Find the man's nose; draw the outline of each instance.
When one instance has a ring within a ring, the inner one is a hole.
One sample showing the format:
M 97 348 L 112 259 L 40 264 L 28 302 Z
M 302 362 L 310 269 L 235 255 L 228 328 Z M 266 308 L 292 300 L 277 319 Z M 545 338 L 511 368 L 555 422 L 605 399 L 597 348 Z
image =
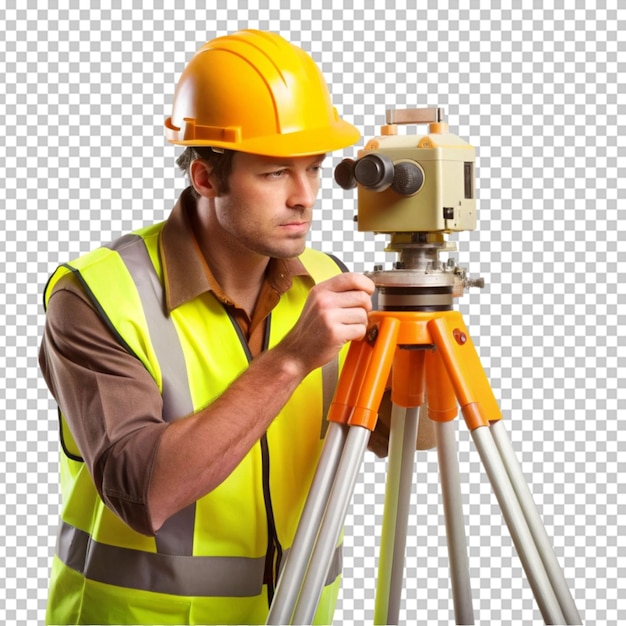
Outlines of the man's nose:
M 299 174 L 293 176 L 288 201 L 288 206 L 293 207 L 300 207 L 309 208 L 313 206 L 316 200 L 319 187 L 319 182 L 317 178 L 313 179 L 307 174 Z

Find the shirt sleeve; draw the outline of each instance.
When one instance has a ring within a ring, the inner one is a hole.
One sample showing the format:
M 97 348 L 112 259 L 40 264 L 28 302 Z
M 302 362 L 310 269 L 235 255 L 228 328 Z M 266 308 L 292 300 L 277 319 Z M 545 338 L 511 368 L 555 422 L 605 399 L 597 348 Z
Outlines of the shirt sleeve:
M 100 496 L 108 507 L 137 532 L 154 535 L 148 504 L 150 480 L 161 436 L 167 426 L 162 417 L 162 399 L 157 385 L 138 358 L 126 351 L 94 309 L 74 277 L 68 275 L 59 282 L 49 301 L 39 360 L 44 379 L 63 413 Z

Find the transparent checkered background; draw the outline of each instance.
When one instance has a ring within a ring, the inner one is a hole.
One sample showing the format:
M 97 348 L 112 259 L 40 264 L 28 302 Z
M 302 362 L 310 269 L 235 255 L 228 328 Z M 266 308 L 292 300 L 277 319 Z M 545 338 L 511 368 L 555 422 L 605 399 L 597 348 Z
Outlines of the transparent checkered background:
M 512 440 L 585 623 L 612 624 L 626 621 L 625 439 L 625 232 L 624 149 L 626 4 L 620 0 L 587 10 L 583 2 L 516 2 L 498 10 L 483 2 L 396 2 L 393 9 L 376 9 L 373 2 L 251 2 L 160 2 L 154 11 L 130 0 L 90 10 L 76 2 L 10 2 L 0 13 L 1 204 L 1 397 L 4 421 L 0 434 L 1 505 L 0 528 L 0 622 L 33 624 L 43 620 L 59 508 L 57 423 L 54 405 L 38 373 L 37 354 L 43 322 L 41 291 L 55 265 L 167 214 L 185 183 L 175 170 L 176 149 L 164 142 L 162 123 L 169 112 L 176 79 L 197 47 L 213 37 L 246 27 L 274 30 L 309 51 L 324 70 L 339 112 L 363 130 L 364 140 L 379 133 L 386 107 L 442 106 L 453 131 L 476 146 L 479 229 L 457 235 L 460 262 L 486 281 L 485 289 L 465 295 L 460 305 L 504 413 Z M 459 424 L 459 450 L 477 623 L 539 623 L 540 615 L 476 453 L 463 423 Z M 402 623 L 453 623 L 435 451 L 418 453 L 408 543 Z M 347 520 L 345 576 L 335 623 L 371 623 L 386 465 L 368 454 Z M 312 243 L 339 254 L 358 272 L 391 260 L 384 252 L 385 238 L 354 231 L 355 196 L 332 183 L 332 166 L 357 148 L 335 155 L 326 170 Z

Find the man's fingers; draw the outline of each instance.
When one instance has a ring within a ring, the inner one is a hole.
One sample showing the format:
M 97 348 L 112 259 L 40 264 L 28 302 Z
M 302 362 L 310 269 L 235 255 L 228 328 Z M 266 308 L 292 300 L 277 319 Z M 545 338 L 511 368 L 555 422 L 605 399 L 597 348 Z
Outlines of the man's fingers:
M 321 284 L 332 290 L 337 292 L 356 291 L 361 291 L 366 293 L 371 296 L 375 289 L 375 285 L 372 280 L 362 274 L 354 273 L 343 273 L 332 278 Z

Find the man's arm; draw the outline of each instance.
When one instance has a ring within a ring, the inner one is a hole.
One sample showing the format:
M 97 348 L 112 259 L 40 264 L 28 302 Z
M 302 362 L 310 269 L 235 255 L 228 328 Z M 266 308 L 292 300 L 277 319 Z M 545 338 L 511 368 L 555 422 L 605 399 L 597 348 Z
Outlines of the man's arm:
M 40 368 L 48 386 L 63 413 L 100 496 L 107 505 L 131 527 L 145 534 L 152 532 L 147 503 L 148 482 L 153 466 L 158 442 L 167 426 L 162 417 L 163 401 L 157 385 L 141 361 L 124 349 L 94 308 L 73 275 L 68 275 L 61 280 L 50 299 L 39 357 Z
M 279 345 L 254 359 L 247 370 L 214 402 L 204 410 L 170 425 L 161 439 L 149 492 L 149 503 L 155 532 L 169 516 L 200 498 L 217 486 L 229 475 L 266 430 L 306 375 L 330 361 L 346 342 L 362 338 L 365 334 L 373 283 L 359 274 L 343 274 L 317 285 L 312 289 L 301 316 L 295 326 Z
M 48 309 L 48 321 L 40 358 L 43 373 L 66 417 L 99 491 L 106 503 L 132 527 L 147 534 L 155 533 L 167 518 L 211 491 L 227 477 L 264 432 L 305 376 L 332 359 L 345 342 L 362 337 L 365 332 L 373 284 L 360 274 L 342 274 L 313 288 L 300 318 L 292 330 L 278 346 L 254 359 L 249 368 L 211 406 L 167 425 L 161 417 L 161 398 L 156 385 L 140 362 L 122 349 L 85 299 L 70 290 L 60 289 L 53 294 Z

